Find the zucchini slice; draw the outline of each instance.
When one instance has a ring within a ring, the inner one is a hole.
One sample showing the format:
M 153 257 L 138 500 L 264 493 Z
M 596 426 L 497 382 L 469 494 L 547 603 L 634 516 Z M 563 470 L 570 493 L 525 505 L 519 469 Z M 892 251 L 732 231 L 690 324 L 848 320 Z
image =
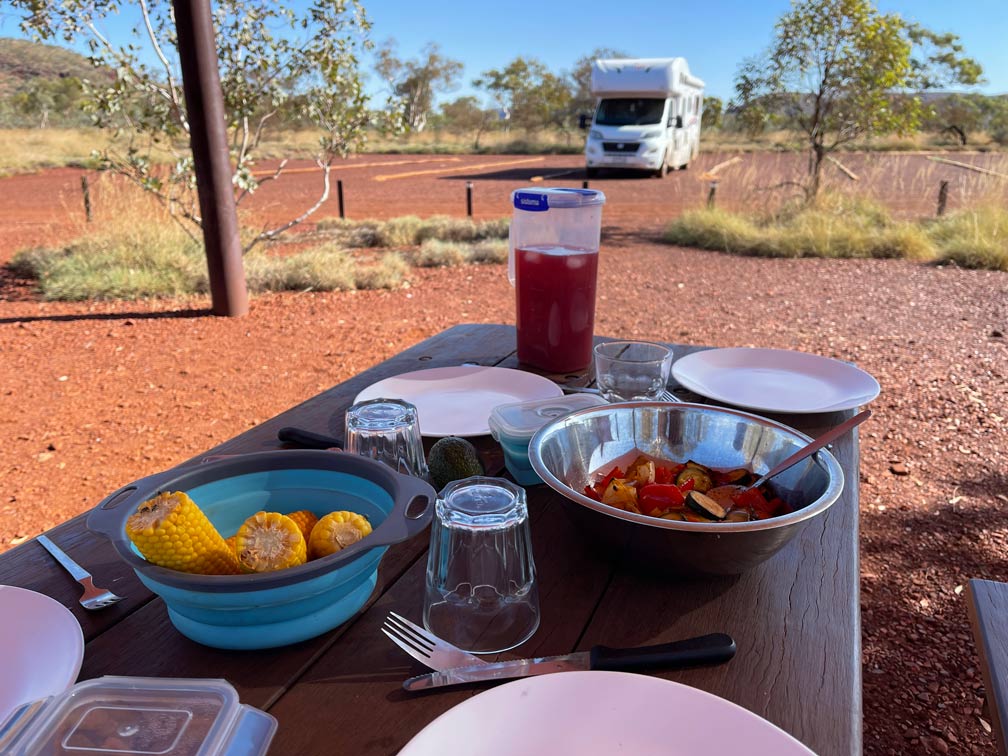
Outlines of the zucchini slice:
M 695 512 L 709 519 L 719 521 L 723 521 L 727 515 L 727 511 L 714 499 L 693 489 L 686 496 L 686 504 Z
M 713 485 L 711 477 L 707 471 L 703 468 L 687 463 L 687 465 L 683 470 L 676 478 L 675 482 L 677 486 L 682 486 L 690 480 L 693 480 L 693 490 L 701 493 L 705 493 L 711 489 Z

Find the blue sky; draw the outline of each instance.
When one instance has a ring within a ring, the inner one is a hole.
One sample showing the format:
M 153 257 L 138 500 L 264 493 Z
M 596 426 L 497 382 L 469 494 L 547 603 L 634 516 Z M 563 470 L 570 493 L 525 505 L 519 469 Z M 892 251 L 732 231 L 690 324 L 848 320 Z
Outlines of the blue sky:
M 693 73 L 706 81 L 707 93 L 727 100 L 733 93 L 733 77 L 740 61 L 765 49 L 771 38 L 774 21 L 791 6 L 788 0 L 709 0 L 691 3 L 668 0 L 582 1 L 556 0 L 533 3 L 400 0 L 364 0 L 377 42 L 394 37 L 400 57 L 415 58 L 428 42 L 438 42 L 444 55 L 464 63 L 461 87 L 446 97 L 479 93 L 470 82 L 486 69 L 503 67 L 516 56 L 536 57 L 556 72 L 570 69 L 577 59 L 601 46 L 622 50 L 635 57 L 686 56 Z M 1008 0 L 876 0 L 880 11 L 898 13 L 933 30 L 958 34 L 967 51 L 982 64 L 988 83 L 976 90 L 990 94 L 1008 93 Z M 16 19 L 7 14 L 8 3 L 0 2 L 0 36 L 19 36 Z M 110 33 L 133 26 L 132 19 L 124 18 L 110 24 Z M 292 0 L 294 5 L 303 5 L 305 0 Z

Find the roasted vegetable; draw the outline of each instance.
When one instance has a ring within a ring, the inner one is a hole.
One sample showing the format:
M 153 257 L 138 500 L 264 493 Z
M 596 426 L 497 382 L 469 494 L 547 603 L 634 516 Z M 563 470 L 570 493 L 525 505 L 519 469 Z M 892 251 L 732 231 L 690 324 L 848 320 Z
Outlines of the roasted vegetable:
M 703 493 L 693 490 L 686 494 L 685 501 L 687 506 L 700 515 L 712 520 L 722 521 L 726 518 L 727 512 L 717 501 Z
M 249 572 L 266 572 L 297 566 L 307 561 L 307 550 L 304 537 L 297 523 L 288 516 L 274 512 L 258 512 L 247 519 L 236 534 L 236 552 L 242 569 Z
M 239 564 L 234 552 L 199 507 L 183 492 L 164 492 L 142 504 L 127 520 L 125 528 L 127 536 L 149 563 L 184 572 L 207 575 L 240 573 Z
M 309 554 L 312 559 L 320 558 L 337 552 L 359 541 L 372 532 L 372 528 L 368 520 L 362 515 L 347 511 L 337 511 L 326 515 L 320 519 L 313 529 L 309 541 Z
M 688 481 L 692 481 L 692 489 L 701 493 L 705 493 L 711 489 L 713 485 L 711 476 L 707 469 L 701 467 L 689 461 L 676 478 L 676 484 L 683 487 Z
M 640 512 L 637 499 L 637 491 L 632 484 L 620 479 L 612 479 L 602 494 L 602 502 L 606 504 L 637 513 Z
M 641 486 L 647 485 L 655 482 L 655 463 L 651 460 L 643 456 L 639 456 L 627 469 L 625 477 L 627 480 Z
M 745 522 L 765 519 L 792 511 L 780 497 L 768 495 L 769 489 L 766 484 L 756 489 L 746 488 L 756 476 L 742 467 L 723 470 L 706 467 L 692 460 L 682 463 L 665 463 L 640 455 L 624 471 L 615 466 L 595 483 L 583 487 L 584 494 L 593 499 L 617 508 L 658 518 L 706 523 L 725 521 L 730 522 Z

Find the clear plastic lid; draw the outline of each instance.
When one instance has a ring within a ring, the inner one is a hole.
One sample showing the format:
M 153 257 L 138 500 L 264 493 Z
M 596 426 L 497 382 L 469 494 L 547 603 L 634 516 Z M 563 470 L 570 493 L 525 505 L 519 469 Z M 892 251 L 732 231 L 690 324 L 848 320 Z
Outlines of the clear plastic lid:
M 178 756 L 260 756 L 266 752 L 278 724 L 271 715 L 240 703 L 233 687 L 223 679 L 186 679 L 106 676 L 77 684 L 61 695 L 23 707 L 5 723 L 0 723 L 0 752 L 16 756 L 45 753 L 60 756 L 119 754 Z
M 559 397 L 499 405 L 492 410 L 488 423 L 494 438 L 498 441 L 528 441 L 544 425 L 555 418 L 577 410 L 607 404 L 599 395 L 584 393 L 577 393 Z

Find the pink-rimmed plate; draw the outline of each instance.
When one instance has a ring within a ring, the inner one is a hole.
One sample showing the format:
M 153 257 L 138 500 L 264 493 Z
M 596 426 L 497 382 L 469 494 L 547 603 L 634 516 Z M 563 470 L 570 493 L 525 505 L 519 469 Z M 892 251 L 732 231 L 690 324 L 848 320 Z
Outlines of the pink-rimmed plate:
M 851 409 L 875 400 L 880 391 L 879 382 L 868 373 L 846 362 L 799 351 L 742 347 L 697 351 L 678 359 L 672 366 L 672 375 L 683 387 L 702 396 L 741 408 L 768 412 L 806 414 Z
M 447 711 L 418 733 L 402 750 L 399 756 L 441 756 L 460 752 L 477 756 L 553 756 L 557 754 L 632 754 L 636 756 L 738 756 L 814 756 L 813 752 L 781 729 L 744 708 L 699 689 L 647 675 L 602 671 L 556 673 L 522 679 L 482 692 Z
M 0 725 L 21 705 L 62 693 L 73 685 L 80 670 L 84 652 L 84 640 L 80 625 L 72 613 L 60 603 L 49 597 L 31 590 L 0 584 L 0 671 Z
M 405 373 L 382 380 L 366 388 L 357 395 L 355 402 L 379 398 L 401 399 L 416 405 L 421 435 L 432 437 L 456 436 L 471 437 L 490 434 L 489 418 L 493 409 L 499 405 L 563 396 L 563 391 L 559 386 L 545 377 L 536 374 L 514 369 L 478 365 L 433 368 Z

